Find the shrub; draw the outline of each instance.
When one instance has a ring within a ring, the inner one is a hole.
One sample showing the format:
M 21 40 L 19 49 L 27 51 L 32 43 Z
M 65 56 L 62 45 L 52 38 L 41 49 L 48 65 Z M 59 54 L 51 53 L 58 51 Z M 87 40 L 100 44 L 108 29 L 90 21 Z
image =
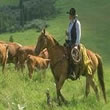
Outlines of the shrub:
M 55 5 L 54 5 L 56 0 L 18 0 L 21 2 L 18 4 L 14 5 L 10 5 L 2 7 L 0 7 L 0 33 L 9 31 L 10 32 L 14 32 L 19 31 L 23 29 L 37 28 L 37 31 L 40 31 L 43 27 L 47 27 L 47 25 L 45 21 L 39 19 L 41 19 L 48 18 L 52 16 L 53 15 L 55 15 L 56 9 L 55 10 Z
M 37 19 L 33 20 L 29 22 L 27 22 L 24 26 L 25 31 L 26 29 L 30 29 L 33 28 L 37 29 L 37 31 L 41 31 L 44 27 L 48 27 L 48 23 L 47 25 L 46 21 L 40 19 Z

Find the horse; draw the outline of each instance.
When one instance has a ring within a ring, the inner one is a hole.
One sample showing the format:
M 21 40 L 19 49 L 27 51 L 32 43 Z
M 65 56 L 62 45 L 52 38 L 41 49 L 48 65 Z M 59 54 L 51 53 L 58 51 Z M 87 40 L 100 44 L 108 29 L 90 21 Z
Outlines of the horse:
M 66 102 L 67 102 L 63 96 L 61 92 L 61 89 L 66 79 L 68 79 L 68 73 L 69 63 L 68 56 L 66 54 L 67 52 L 65 51 L 65 47 L 61 45 L 56 41 L 52 35 L 45 31 L 45 29 L 44 28 L 38 38 L 38 39 L 35 50 L 37 56 L 44 48 L 47 48 L 49 54 L 49 58 L 51 59 L 50 63 L 50 67 L 54 77 L 56 85 L 57 99 L 59 104 L 61 104 L 61 101 L 65 103 Z M 96 85 L 93 79 L 95 77 L 93 77 L 96 70 L 97 70 L 98 78 L 99 81 L 102 89 L 101 88 L 105 102 L 107 101 L 106 98 L 105 88 L 103 72 L 103 66 L 101 58 L 98 54 L 96 54 L 89 50 L 87 50 L 87 54 L 88 54 L 90 59 L 92 63 L 93 64 L 91 68 L 93 71 L 92 70 L 92 75 L 89 75 L 87 69 L 87 67 L 85 70 L 82 76 L 85 76 L 86 78 L 86 87 L 85 96 L 87 97 L 90 91 L 90 86 L 92 87 L 96 95 L 97 99 L 99 99 L 97 86 Z

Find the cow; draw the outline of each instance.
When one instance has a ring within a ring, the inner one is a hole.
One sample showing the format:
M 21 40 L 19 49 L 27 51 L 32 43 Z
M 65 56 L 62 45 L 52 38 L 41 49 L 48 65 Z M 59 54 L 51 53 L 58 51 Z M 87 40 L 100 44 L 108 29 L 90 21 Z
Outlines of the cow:
M 33 46 L 24 46 L 20 48 L 19 48 L 17 52 L 18 66 L 20 71 L 20 68 L 22 73 L 23 73 L 23 69 L 25 68 L 25 62 L 27 58 L 27 57 L 29 54 L 34 55 L 35 47 Z
M 10 42 L 0 41 L 0 44 L 8 45 L 8 57 L 7 62 L 8 64 L 12 63 L 15 64 L 15 69 L 17 69 L 17 61 L 18 63 L 17 56 L 17 51 L 21 46 L 22 48 L 22 45 L 16 42 Z
M 43 57 L 41 58 L 49 59 L 49 56 L 47 48 L 46 48 L 42 50 L 38 56 Z
M 6 44 L 6 42 L 4 41 L 0 41 L 0 44 Z
M 2 73 L 4 73 L 5 66 L 7 61 L 8 55 L 8 45 L 3 43 L 4 44 L 0 43 L 0 62 L 2 66 Z
M 11 64 L 10 63 L 16 64 L 15 65 L 15 69 L 19 68 L 17 66 L 18 61 L 17 57 L 17 53 L 18 49 L 22 47 L 22 45 L 18 43 L 14 42 L 10 42 L 6 43 L 8 44 L 8 58 L 7 63 Z
M 28 55 L 27 60 L 27 65 L 29 73 L 29 77 L 32 78 L 33 71 L 37 68 L 37 69 L 41 70 L 42 69 L 46 69 L 47 68 L 50 61 L 50 59 L 47 59 L 46 57 L 46 59 L 39 56 Z

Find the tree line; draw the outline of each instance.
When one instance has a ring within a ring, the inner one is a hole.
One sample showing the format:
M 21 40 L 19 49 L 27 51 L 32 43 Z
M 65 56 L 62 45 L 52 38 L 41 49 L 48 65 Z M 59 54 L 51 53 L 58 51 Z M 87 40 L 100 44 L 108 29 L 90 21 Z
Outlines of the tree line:
M 19 0 L 19 4 L 14 5 L 10 5 L 2 6 L 0 8 L 0 33 L 7 32 L 12 32 L 19 31 L 23 29 L 28 29 L 33 27 L 40 28 L 42 28 L 38 26 L 42 25 L 40 26 L 47 26 L 47 25 L 44 19 L 48 18 L 56 14 L 56 10 L 55 5 L 56 0 Z

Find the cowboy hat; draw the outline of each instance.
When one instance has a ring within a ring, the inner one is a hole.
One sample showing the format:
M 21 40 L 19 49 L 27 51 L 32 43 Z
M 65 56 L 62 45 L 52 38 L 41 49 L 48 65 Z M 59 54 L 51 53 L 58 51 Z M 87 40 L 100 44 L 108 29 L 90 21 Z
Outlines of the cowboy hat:
M 68 13 L 67 11 L 67 14 L 74 16 L 78 16 L 76 13 L 76 12 L 75 8 L 71 8 Z

